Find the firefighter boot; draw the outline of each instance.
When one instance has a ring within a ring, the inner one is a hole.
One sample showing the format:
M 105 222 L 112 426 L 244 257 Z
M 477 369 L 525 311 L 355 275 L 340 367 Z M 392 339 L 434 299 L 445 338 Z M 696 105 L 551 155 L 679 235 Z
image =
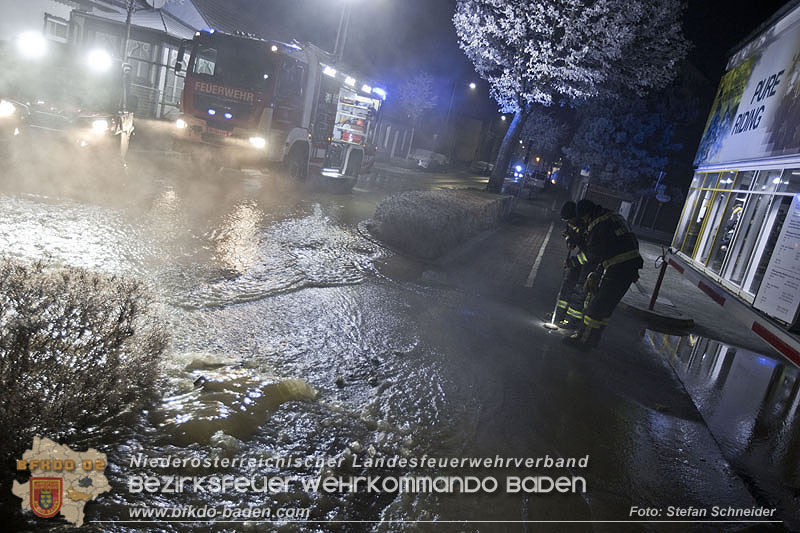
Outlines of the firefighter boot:
M 563 329 L 576 330 L 582 326 L 583 322 L 583 312 L 575 309 L 570 305 L 567 309 L 566 314 L 563 321 L 558 322 L 558 326 Z
M 602 329 L 585 326 L 583 328 L 569 336 L 564 338 L 563 343 L 573 346 L 583 351 L 589 351 L 598 346 L 602 333 Z
M 581 328 L 576 331 L 570 335 L 563 338 L 562 342 L 565 344 L 576 347 L 580 347 L 583 343 L 583 337 L 585 328 Z
M 568 301 L 559 299 L 557 303 L 556 311 L 553 317 L 552 323 L 559 325 L 566 317 Z

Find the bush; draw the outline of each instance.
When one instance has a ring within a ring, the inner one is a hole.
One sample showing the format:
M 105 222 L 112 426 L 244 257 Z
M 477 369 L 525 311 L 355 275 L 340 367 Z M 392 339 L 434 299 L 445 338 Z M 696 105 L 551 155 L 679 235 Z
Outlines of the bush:
M 150 397 L 154 389 L 158 361 L 168 342 L 166 331 L 154 314 L 152 300 L 144 286 L 139 282 L 70 267 L 59 267 L 45 263 L 23 264 L 8 259 L 0 261 L 0 425 L 4 430 L 0 436 L 0 455 L 3 459 L 19 454 L 31 441 L 34 434 L 63 439 L 128 408 L 140 406 Z
M 454 247 L 483 231 L 494 227 L 510 213 L 511 198 L 469 190 L 405 191 L 386 198 L 377 206 L 375 215 L 369 229 L 388 244 L 417 257 L 430 260 L 437 258 Z

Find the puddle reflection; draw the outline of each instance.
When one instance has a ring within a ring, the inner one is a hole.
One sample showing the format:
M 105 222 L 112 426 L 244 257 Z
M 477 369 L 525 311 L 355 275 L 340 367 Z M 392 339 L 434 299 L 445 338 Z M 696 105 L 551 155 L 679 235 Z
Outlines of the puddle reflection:
M 645 340 L 668 360 L 689 393 L 725 457 L 748 484 L 755 497 L 776 508 L 795 524 L 800 526 L 800 517 L 795 500 L 800 488 L 800 426 L 798 422 L 798 405 L 800 401 L 800 370 L 788 361 L 694 335 L 684 336 L 669 335 L 647 330 Z

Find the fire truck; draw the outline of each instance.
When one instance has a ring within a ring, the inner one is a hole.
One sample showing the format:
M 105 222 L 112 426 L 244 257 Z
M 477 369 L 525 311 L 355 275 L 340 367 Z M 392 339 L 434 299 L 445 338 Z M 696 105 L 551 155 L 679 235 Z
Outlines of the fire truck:
M 302 179 L 312 175 L 341 180 L 353 184 L 361 172 L 368 170 L 374 160 L 374 141 L 382 104 L 386 96 L 385 91 L 336 63 L 332 55 L 312 44 L 263 40 L 249 36 L 204 30 L 181 46 L 175 66 L 176 73 L 185 71 L 185 81 L 181 101 L 181 114 L 175 123 L 175 149 L 213 161 L 216 165 L 232 163 L 236 166 L 254 165 L 259 166 L 281 165 L 293 178 Z M 188 54 L 188 64 L 182 64 Z

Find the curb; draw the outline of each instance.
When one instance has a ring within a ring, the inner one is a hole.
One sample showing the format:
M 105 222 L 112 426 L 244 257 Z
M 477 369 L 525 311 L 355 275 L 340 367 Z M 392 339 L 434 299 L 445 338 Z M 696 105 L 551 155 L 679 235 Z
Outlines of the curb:
M 687 317 L 674 317 L 660 314 L 650 310 L 634 306 L 620 300 L 619 308 L 643 318 L 648 324 L 658 328 L 663 328 L 671 330 L 684 331 L 691 330 L 694 326 L 694 319 Z

